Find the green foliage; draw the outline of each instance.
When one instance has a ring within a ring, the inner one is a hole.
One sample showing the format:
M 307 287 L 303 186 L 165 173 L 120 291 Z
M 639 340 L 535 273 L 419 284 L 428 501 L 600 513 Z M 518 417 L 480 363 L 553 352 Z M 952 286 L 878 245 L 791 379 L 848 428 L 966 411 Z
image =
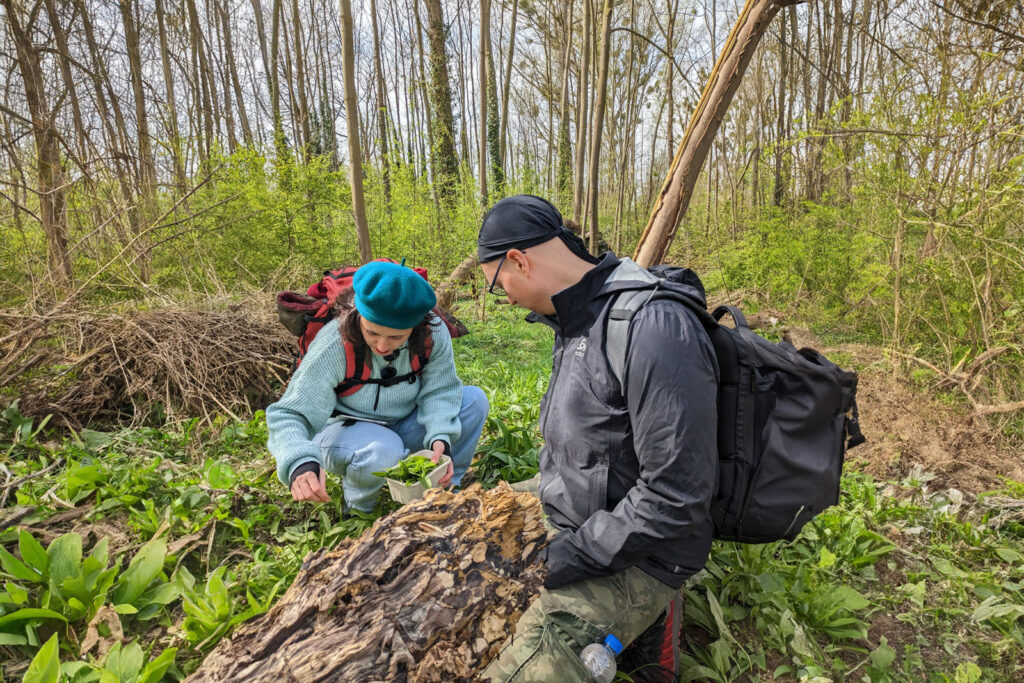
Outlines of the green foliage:
M 929 491 L 921 482 L 905 482 L 898 498 L 891 488 L 853 474 L 844 479 L 842 503 L 817 517 L 794 542 L 752 546 L 725 543 L 715 546 L 705 571 L 686 592 L 687 645 L 683 656 L 693 679 L 728 681 L 763 670 L 774 676 L 848 678 L 855 669 L 863 668 L 870 681 L 935 680 L 1012 680 L 1024 670 L 1024 597 L 1021 593 L 1021 539 L 1010 537 L 957 507 L 957 494 Z M 976 652 L 977 663 L 962 664 L 969 651 Z M 905 575 L 905 582 L 881 579 Z M 907 641 L 906 631 L 921 635 Z
M 427 476 L 438 466 L 430 458 L 420 455 L 412 455 L 402 460 L 395 466 L 386 470 L 372 473 L 376 476 L 389 478 L 404 484 L 420 483 L 426 488 L 432 488 Z

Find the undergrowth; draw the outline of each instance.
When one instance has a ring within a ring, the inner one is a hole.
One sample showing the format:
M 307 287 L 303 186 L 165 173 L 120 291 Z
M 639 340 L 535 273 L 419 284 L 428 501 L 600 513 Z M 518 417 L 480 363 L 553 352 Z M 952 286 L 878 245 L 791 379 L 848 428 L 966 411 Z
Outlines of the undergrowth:
M 340 485 L 329 478 L 330 504 L 293 503 L 276 477 L 266 447 L 266 425 L 261 411 L 245 422 L 220 417 L 211 424 L 193 420 L 164 428 L 59 434 L 21 415 L 13 404 L 0 415 L 0 630 L 0 681 L 95 681 L 150 682 L 182 679 L 239 622 L 267 610 L 290 584 L 307 555 L 358 535 L 395 506 L 384 492 L 374 514 L 343 517 Z M 905 481 L 883 483 L 852 472 L 845 477 L 841 503 L 815 519 L 794 542 L 756 546 L 716 543 L 706 569 L 685 589 L 684 680 L 924 681 L 1014 681 L 1024 675 L 1024 484 L 1006 481 L 1005 489 L 970 500 L 954 491 L 930 489 L 928 473 L 915 470 Z M 550 370 L 550 331 L 521 322 L 521 311 L 488 305 L 487 322 L 475 322 L 472 335 L 456 342 L 457 363 L 464 382 L 485 388 L 493 406 L 473 473 L 483 485 L 528 478 L 537 471 L 539 402 Z

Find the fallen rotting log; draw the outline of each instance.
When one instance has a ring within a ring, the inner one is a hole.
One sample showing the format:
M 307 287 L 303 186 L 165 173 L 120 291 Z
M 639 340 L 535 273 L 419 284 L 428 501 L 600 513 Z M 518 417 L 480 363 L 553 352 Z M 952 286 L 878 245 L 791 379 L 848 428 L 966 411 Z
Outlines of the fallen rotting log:
M 432 488 L 425 497 L 376 522 L 361 538 L 348 541 L 335 551 L 310 554 L 290 589 L 270 611 L 239 626 L 229 639 L 221 642 L 189 680 L 194 683 L 232 681 L 359 681 L 471 681 L 495 654 L 544 581 L 539 555 L 546 542 L 539 499 L 527 493 L 516 493 L 504 483 L 487 492 L 477 485 L 455 494 Z

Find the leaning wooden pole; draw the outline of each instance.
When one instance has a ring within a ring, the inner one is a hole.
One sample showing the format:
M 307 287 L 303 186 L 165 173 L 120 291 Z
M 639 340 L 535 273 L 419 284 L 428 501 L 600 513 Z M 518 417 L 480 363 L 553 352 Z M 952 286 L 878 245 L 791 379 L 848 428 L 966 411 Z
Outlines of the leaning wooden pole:
M 720 125 L 760 40 L 774 16 L 784 7 L 796 4 L 803 0 L 747 0 L 717 60 L 670 167 L 667 178 L 657 198 L 647 225 L 632 258 L 642 266 L 648 267 L 662 262 L 689 203 L 700 172 Z

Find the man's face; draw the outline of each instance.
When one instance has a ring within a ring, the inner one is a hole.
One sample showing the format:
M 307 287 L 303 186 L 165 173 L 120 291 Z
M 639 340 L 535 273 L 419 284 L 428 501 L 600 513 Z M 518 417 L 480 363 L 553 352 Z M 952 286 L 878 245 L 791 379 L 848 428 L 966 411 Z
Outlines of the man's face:
M 540 314 L 549 315 L 554 312 L 550 297 L 539 285 L 536 274 L 531 271 L 524 251 L 513 249 L 501 258 L 480 265 L 489 286 L 493 283 L 493 294 L 506 297 L 510 304 L 521 306 Z

